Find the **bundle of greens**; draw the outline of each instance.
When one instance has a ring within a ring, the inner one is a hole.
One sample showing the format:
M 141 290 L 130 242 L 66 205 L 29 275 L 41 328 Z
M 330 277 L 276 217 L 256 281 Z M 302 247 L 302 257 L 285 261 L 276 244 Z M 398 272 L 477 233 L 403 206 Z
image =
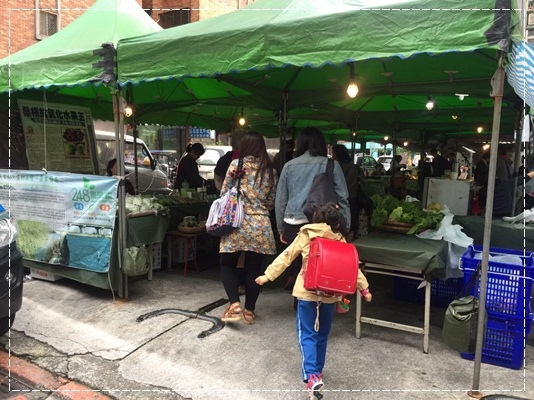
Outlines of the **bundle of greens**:
M 371 219 L 371 225 L 377 227 L 389 223 L 401 223 L 411 225 L 411 229 L 406 234 L 413 234 L 419 231 L 427 229 L 436 229 L 444 215 L 434 207 L 428 210 L 424 210 L 420 201 L 407 202 L 397 199 L 391 195 L 381 196 L 376 194 L 371 197 L 374 207 Z

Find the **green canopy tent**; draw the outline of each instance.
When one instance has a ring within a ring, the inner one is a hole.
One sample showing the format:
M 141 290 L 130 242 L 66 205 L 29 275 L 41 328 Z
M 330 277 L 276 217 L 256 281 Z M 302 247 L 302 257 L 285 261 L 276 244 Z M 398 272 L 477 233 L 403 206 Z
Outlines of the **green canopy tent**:
M 118 108 L 120 99 L 113 85 L 105 86 L 97 77 L 103 70 L 92 68 L 94 63 L 102 60 L 92 52 L 101 48 L 103 43 L 117 44 L 120 39 L 163 30 L 139 5 L 135 0 L 98 0 L 72 23 L 55 34 L 0 61 L 0 95 L 3 113 L 0 125 L 0 153 L 5 155 L 3 159 L 7 165 L 10 146 L 10 139 L 17 143 L 23 143 L 23 129 L 9 129 L 16 127 L 20 120 L 16 104 L 13 99 L 26 99 L 49 103 L 73 104 L 90 108 L 93 117 L 110 120 L 119 115 Z M 119 215 L 119 234 L 121 239 L 118 254 L 122 257 L 122 249 L 125 243 L 125 218 L 123 210 Z M 108 287 L 109 277 L 103 276 L 100 280 L 95 277 L 85 279 L 103 287 Z M 127 279 L 122 282 L 114 276 L 119 291 L 127 295 Z M 118 163 L 118 175 L 124 175 L 124 161 L 119 156 Z M 85 271 L 69 271 L 73 279 L 81 279 Z M 121 137 L 124 128 L 116 117 L 116 134 Z M 124 186 L 119 192 L 119 202 L 124 204 Z M 123 140 L 119 140 L 118 152 L 122 154 Z M 58 143 L 48 143 L 53 148 Z
M 270 136 L 279 136 L 279 114 L 287 111 L 286 120 L 288 127 L 325 122 L 346 127 L 345 140 L 355 129 L 397 134 L 420 142 L 447 133 L 471 137 L 479 125 L 488 133 L 493 114 L 490 80 L 497 66 L 497 50 L 506 48 L 510 32 L 507 20 L 511 12 L 501 10 L 493 1 L 464 3 L 459 9 L 456 2 L 444 1 L 437 10 L 434 2 L 408 1 L 382 3 L 361 1 L 259 0 L 246 8 L 207 20 L 140 37 L 120 41 L 118 47 L 120 85 L 133 85 L 139 122 L 156 122 L 152 115 L 156 106 L 159 118 L 165 110 L 185 109 L 191 115 L 231 120 L 236 110 L 226 115 L 213 113 L 214 105 L 242 106 L 245 116 L 259 114 L 260 118 L 248 118 L 252 127 Z M 517 112 L 515 105 L 517 97 L 507 85 L 502 120 L 512 132 Z M 352 62 L 360 91 L 354 100 L 344 92 L 349 82 L 349 66 Z M 227 96 L 203 98 L 204 86 L 216 87 L 232 84 L 234 89 L 224 87 Z M 424 109 L 429 95 L 436 100 L 437 106 L 431 111 Z M 184 88 L 190 96 L 184 100 Z
M 205 107 L 204 117 L 213 111 L 212 105 L 225 105 L 223 99 L 212 99 L 209 104 L 191 99 L 189 104 L 175 101 L 172 88 L 196 82 L 200 93 L 203 82 L 229 83 L 251 94 L 239 97 L 243 111 L 265 109 L 278 113 L 282 145 L 292 111 L 299 109 L 314 110 L 313 121 L 336 121 L 346 124 L 349 132 L 360 130 L 392 132 L 394 138 L 410 133 L 426 143 L 431 136 L 474 131 L 478 125 L 492 132 L 491 144 L 490 176 L 494 176 L 501 125 L 513 136 L 519 111 L 518 98 L 506 83 L 503 66 L 517 19 L 517 10 L 513 11 L 510 0 L 457 2 L 449 0 L 439 2 L 439 9 L 434 1 L 296 0 L 259 0 L 244 9 L 204 21 L 118 42 L 119 84 L 135 86 L 140 119 L 149 119 L 152 99 L 157 97 L 159 110 L 197 106 L 197 115 Z M 482 263 L 481 306 L 472 390 L 478 392 L 482 344 L 494 181 L 489 181 Z M 359 84 L 360 92 L 355 99 L 348 98 L 344 90 L 352 78 Z M 433 110 L 424 109 L 428 99 L 437 100 Z M 144 59 L 136 57 L 143 50 Z M 159 92 L 164 83 L 165 95 Z

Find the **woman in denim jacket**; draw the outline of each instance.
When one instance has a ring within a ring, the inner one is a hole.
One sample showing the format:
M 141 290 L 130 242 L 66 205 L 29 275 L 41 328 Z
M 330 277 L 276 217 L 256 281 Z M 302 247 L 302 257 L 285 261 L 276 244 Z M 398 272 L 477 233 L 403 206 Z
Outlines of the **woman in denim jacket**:
M 279 180 L 276 194 L 275 207 L 276 223 L 281 242 L 286 246 L 294 240 L 302 226 L 309 222 L 303 211 L 313 180 L 315 176 L 326 171 L 327 159 L 327 146 L 322 132 L 314 127 L 306 127 L 302 131 L 297 143 L 295 157 L 284 165 Z M 337 198 L 337 202 L 340 208 L 343 221 L 340 231 L 344 234 L 348 233 L 351 219 L 347 187 L 343 172 L 338 162 L 334 161 L 334 182 Z M 291 290 L 302 264 L 302 257 L 299 256 L 287 270 L 289 276 L 285 288 Z

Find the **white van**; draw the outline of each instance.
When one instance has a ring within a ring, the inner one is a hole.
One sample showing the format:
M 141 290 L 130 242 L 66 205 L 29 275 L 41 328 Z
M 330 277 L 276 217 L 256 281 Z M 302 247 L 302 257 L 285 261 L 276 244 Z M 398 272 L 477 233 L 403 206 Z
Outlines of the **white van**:
M 163 194 L 170 194 L 172 191 L 169 186 L 169 181 L 165 173 L 156 167 L 156 161 L 145 144 L 141 139 L 137 139 L 137 151 L 134 153 L 134 140 L 133 136 L 125 135 L 125 154 L 124 158 L 125 168 L 125 176 L 136 188 L 135 175 L 135 166 L 137 163 L 138 177 L 138 193 Z M 111 159 L 116 158 L 117 150 L 115 132 L 99 130 L 95 125 L 96 144 L 99 170 L 101 175 L 107 175 L 107 164 Z M 136 153 L 137 159 L 135 157 Z

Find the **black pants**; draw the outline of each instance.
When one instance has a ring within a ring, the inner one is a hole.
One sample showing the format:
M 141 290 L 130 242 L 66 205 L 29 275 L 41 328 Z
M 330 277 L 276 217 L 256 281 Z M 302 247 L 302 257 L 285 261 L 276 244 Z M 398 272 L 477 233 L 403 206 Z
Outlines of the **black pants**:
M 247 251 L 245 254 L 244 270 L 245 278 L 245 308 L 250 311 L 254 311 L 256 302 L 259 296 L 261 287 L 256 284 L 255 280 L 261 273 L 265 259 L 265 255 L 263 254 Z M 231 303 L 240 302 L 239 296 L 240 274 L 237 267 L 240 252 L 233 253 L 220 253 L 221 279 L 227 295 Z

